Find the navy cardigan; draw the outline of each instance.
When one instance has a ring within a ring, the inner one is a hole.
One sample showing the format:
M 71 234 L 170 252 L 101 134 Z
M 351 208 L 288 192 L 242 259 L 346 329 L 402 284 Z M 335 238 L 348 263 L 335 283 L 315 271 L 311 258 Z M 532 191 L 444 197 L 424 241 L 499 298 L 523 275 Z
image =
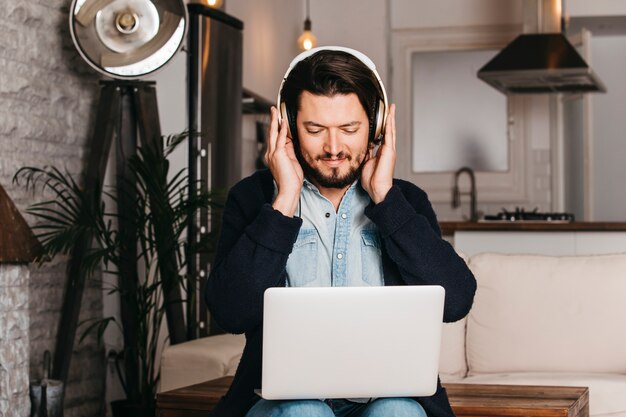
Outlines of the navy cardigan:
M 245 333 L 246 343 L 240 363 L 229 391 L 217 405 L 212 415 L 218 417 L 243 417 L 258 399 L 254 391 L 261 383 L 262 315 L 263 291 L 268 288 L 286 286 L 286 263 L 302 223 L 302 219 L 286 217 L 271 207 L 274 189 L 271 173 L 264 169 L 239 182 L 230 191 L 224 208 L 221 233 L 214 265 L 205 288 L 204 296 L 214 319 L 226 332 Z M 384 200 L 375 206 L 372 202 L 364 212 L 378 226 L 383 244 L 383 268 L 385 285 L 442 285 L 445 289 L 444 321 L 453 322 L 462 318 L 469 312 L 476 288 L 475 279 L 465 263 L 448 243 L 442 239 L 436 217 L 425 192 L 411 183 L 395 179 L 394 184 Z M 437 391 L 433 396 L 416 398 L 430 417 L 453 417 L 445 389 L 439 383 Z

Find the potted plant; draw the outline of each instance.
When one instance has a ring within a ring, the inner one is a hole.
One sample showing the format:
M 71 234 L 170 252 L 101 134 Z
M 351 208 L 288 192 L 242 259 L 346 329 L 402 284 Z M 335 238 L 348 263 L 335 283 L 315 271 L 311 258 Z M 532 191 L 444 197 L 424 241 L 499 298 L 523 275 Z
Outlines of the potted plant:
M 23 180 L 27 188 L 35 190 L 39 188 L 52 194 L 51 199 L 33 205 L 27 210 L 39 220 L 34 229 L 43 246 L 41 261 L 69 253 L 78 235 L 88 235 L 94 243 L 82 259 L 81 267 L 88 277 L 93 277 L 102 264 L 104 271 L 117 275 L 117 283 L 109 289 L 120 296 L 121 322 L 110 316 L 84 325 L 83 338 L 90 332 L 97 332 L 99 341 L 108 325 L 116 323 L 123 333 L 124 348 L 116 356 L 117 371 L 127 398 L 124 402 L 112 404 L 115 416 L 123 410 L 133 416 L 144 415 L 154 416 L 155 396 L 160 373 L 156 366 L 160 328 L 168 302 L 184 302 L 184 300 L 165 301 L 164 290 L 174 285 L 185 287 L 185 258 L 199 249 L 187 247 L 184 231 L 189 218 L 199 209 L 209 207 L 211 198 L 204 192 L 189 193 L 189 179 L 185 169 L 169 177 L 169 162 L 167 157 L 189 134 L 185 133 L 165 138 L 165 149 L 157 149 L 153 146 L 139 146 L 135 154 L 126 159 L 127 172 L 125 183 L 111 191 L 107 190 L 86 193 L 70 174 L 53 167 L 40 168 L 26 167 L 17 172 L 13 181 Z M 126 208 L 120 212 L 110 208 L 118 205 Z M 100 195 L 106 196 L 107 204 L 101 200 Z

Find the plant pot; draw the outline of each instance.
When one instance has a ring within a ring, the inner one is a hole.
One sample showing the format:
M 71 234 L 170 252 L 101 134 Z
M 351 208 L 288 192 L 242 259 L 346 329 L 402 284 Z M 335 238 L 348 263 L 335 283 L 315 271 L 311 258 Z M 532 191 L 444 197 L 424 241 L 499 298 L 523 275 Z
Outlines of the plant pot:
M 132 403 L 128 400 L 118 400 L 110 402 L 113 417 L 155 417 L 155 409 L 152 407 L 148 407 L 137 404 Z

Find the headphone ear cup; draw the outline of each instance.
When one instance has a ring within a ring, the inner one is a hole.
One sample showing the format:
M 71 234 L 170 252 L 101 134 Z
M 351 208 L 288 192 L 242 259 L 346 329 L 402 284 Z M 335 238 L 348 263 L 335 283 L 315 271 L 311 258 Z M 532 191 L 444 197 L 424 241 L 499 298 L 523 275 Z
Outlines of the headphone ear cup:
M 284 114 L 286 118 L 288 127 L 288 135 L 294 142 L 298 140 L 297 127 L 296 119 L 297 113 L 295 109 L 287 107 L 286 103 L 283 103 L 284 110 Z
M 373 139 L 375 141 L 379 140 L 379 139 L 383 133 L 386 109 L 383 100 L 379 100 L 378 103 L 375 115 L 375 120 L 376 126 Z
M 291 132 L 291 122 L 287 111 L 286 104 L 283 100 L 280 105 L 280 113 L 281 119 L 279 120 L 279 124 L 282 120 L 286 120 L 287 122 L 288 135 L 292 138 L 293 138 L 293 136 Z
M 287 121 L 288 136 L 294 141 L 297 141 L 297 131 L 296 118 L 294 112 L 290 112 L 287 107 L 286 103 L 283 101 L 280 105 L 280 110 L 281 118 Z

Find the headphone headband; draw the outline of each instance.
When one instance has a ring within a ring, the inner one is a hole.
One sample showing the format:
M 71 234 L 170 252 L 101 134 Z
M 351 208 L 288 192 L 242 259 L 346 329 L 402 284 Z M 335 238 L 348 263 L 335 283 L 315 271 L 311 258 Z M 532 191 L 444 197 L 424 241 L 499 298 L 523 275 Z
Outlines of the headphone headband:
M 298 63 L 320 51 L 339 51 L 347 53 L 353 56 L 363 63 L 371 70 L 378 82 L 382 92 L 384 109 L 379 109 L 383 114 L 378 116 L 374 122 L 380 125 L 377 130 L 385 128 L 384 127 L 387 115 L 388 101 L 386 91 L 383 83 L 377 71 L 374 63 L 371 59 L 361 52 L 350 48 L 339 46 L 320 46 L 301 53 L 292 60 L 283 78 L 279 87 L 277 99 L 277 109 L 279 109 L 279 115 L 281 115 L 282 101 L 281 93 L 282 93 L 283 86 L 290 73 Z

